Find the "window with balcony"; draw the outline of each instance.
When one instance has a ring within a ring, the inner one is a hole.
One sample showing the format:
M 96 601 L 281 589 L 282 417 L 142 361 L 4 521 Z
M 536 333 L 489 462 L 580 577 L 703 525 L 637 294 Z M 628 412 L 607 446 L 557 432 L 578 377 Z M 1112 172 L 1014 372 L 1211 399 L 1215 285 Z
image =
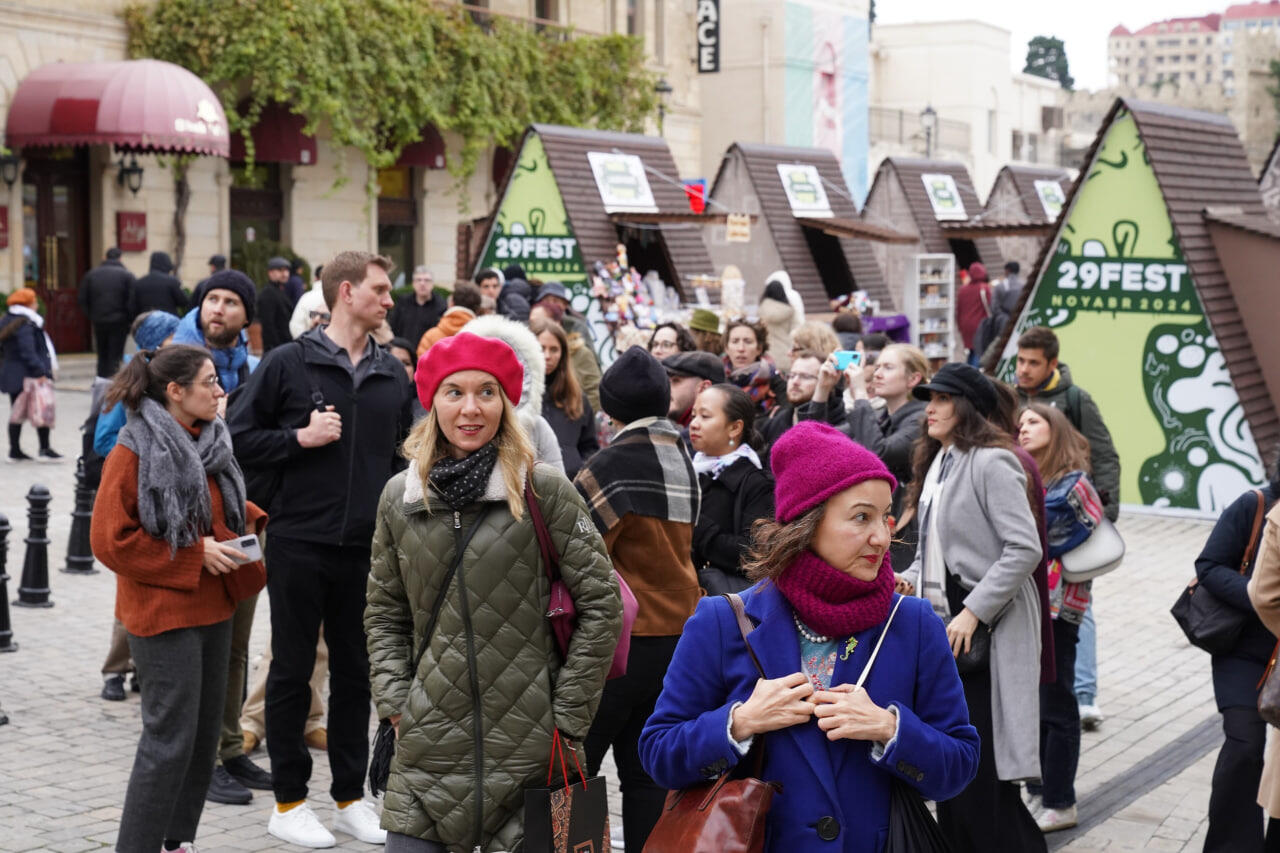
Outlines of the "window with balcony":
M 1180 64 L 1182 57 L 1180 54 L 1175 54 L 1170 57 L 1170 62 L 1173 64 Z
M 1212 72 L 1206 71 L 1205 74 L 1204 79 L 1206 83 L 1212 83 Z
M 1194 71 L 1187 72 L 1187 77 L 1188 81 L 1194 83 L 1196 80 L 1196 72 Z
M 1176 83 L 1180 82 L 1180 72 L 1171 72 L 1168 78 L 1169 82 Z
M 641 17 L 640 0 L 625 0 L 626 4 L 626 33 L 633 36 L 642 34 L 643 23 Z

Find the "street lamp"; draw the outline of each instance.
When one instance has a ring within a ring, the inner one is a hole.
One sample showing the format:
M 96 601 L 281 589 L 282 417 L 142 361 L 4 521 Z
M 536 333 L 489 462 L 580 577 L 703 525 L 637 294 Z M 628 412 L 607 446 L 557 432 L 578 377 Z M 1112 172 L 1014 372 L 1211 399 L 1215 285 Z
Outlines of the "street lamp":
M 144 170 L 138 163 L 136 154 L 130 154 L 130 162 L 126 165 L 123 154 L 118 164 L 117 184 L 122 187 L 127 186 L 135 197 L 141 187 Z
M 658 122 L 659 136 L 663 135 L 664 122 L 666 110 L 666 102 L 669 96 L 673 93 L 674 89 L 663 76 L 655 86 L 654 90 L 657 94 L 659 98 L 658 111 Z
M 924 131 L 925 137 L 926 159 L 932 159 L 933 153 L 933 137 L 937 122 L 937 114 L 931 105 L 927 105 L 920 115 L 921 125 Z
M 19 171 L 20 161 L 19 156 L 10 152 L 0 156 L 0 179 L 3 179 L 7 186 L 11 188 L 17 180 Z

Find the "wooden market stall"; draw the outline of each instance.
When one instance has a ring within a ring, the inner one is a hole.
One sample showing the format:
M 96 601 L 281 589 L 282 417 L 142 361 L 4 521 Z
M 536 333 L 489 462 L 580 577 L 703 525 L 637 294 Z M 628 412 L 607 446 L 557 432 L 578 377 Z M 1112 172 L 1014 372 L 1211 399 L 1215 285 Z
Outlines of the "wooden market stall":
M 1274 334 L 1274 319 L 1280 312 L 1280 291 L 1274 285 L 1274 271 L 1280 264 L 1280 228 L 1268 215 L 1234 126 L 1224 115 L 1118 98 L 1103 122 L 1052 236 L 1041 250 L 1038 273 L 1026 288 L 997 373 L 1010 380 L 1017 333 L 1032 325 L 1048 325 L 1056 332 L 1073 381 L 1091 393 L 1110 429 L 1122 463 L 1121 502 L 1165 510 L 1215 516 L 1245 490 L 1265 482 L 1263 457 L 1280 439 L 1280 342 Z
M 1013 260 L 1019 263 L 1024 277 L 1029 275 L 1046 237 L 1051 233 L 1073 180 L 1068 170 L 1061 168 L 1008 164 L 1000 170 L 993 184 L 982 213 L 969 221 L 971 225 L 983 224 L 998 232 L 993 235 L 1006 263 Z M 1000 270 L 990 270 L 994 280 Z
M 881 305 L 881 313 L 892 313 L 898 304 L 873 256 L 871 241 L 914 240 L 907 235 L 860 220 L 837 159 L 829 150 L 736 142 L 726 151 L 709 194 L 708 209 L 758 214 L 748 242 L 729 242 L 724 228 L 712 228 L 708 248 L 717 270 L 733 263 L 744 273 L 747 303 L 757 302 L 768 275 L 777 270 L 785 270 L 809 311 L 828 312 L 830 298 L 862 289 Z

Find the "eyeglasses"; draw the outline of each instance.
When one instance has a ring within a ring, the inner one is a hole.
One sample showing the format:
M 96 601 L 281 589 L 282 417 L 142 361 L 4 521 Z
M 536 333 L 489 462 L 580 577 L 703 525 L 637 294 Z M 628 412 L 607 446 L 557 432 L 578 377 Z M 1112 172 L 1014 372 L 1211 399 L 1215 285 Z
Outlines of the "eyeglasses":
M 789 373 L 788 380 L 797 380 L 807 382 L 817 382 L 818 376 L 813 374 L 797 373 Z
M 210 390 L 221 385 L 219 376 L 216 373 L 206 379 L 193 382 L 192 385 L 202 385 Z
M 331 318 L 330 312 L 315 311 L 314 310 L 309 312 L 309 318 L 314 321 L 329 322 Z

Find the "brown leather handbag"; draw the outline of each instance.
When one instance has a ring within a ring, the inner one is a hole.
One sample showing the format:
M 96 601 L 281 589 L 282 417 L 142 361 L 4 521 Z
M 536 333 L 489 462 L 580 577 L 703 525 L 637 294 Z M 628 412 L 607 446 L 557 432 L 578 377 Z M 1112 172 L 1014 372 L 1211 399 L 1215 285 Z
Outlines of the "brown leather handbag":
M 728 770 L 713 781 L 669 792 L 660 818 L 647 840 L 642 853 L 762 853 L 765 839 L 765 822 L 774 794 L 781 789 L 779 783 L 762 781 L 764 735 L 757 735 L 747 755 L 752 758 L 751 777 L 731 779 Z M 746 615 L 741 598 L 736 594 L 724 594 L 732 607 L 749 654 L 761 678 L 766 677 L 759 661 L 746 638 L 754 626 Z

